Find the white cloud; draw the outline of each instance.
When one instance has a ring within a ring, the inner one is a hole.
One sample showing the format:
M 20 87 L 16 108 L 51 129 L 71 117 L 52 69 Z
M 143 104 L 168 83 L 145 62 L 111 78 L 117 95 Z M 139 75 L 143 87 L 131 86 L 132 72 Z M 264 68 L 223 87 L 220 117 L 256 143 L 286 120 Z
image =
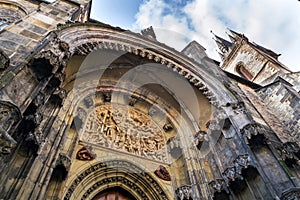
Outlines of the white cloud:
M 299 27 L 300 21 L 300 2 L 293 0 L 288 1 L 284 0 L 225 0 L 221 1 L 215 0 L 195 0 L 188 2 L 186 6 L 182 8 L 181 13 L 178 14 L 179 9 L 174 7 L 175 4 L 168 4 L 162 0 L 146 0 L 140 7 L 139 11 L 136 16 L 136 21 L 135 28 L 144 28 L 149 26 L 158 27 L 162 30 L 166 29 L 180 33 L 173 37 L 166 31 L 157 31 L 158 40 L 176 48 L 177 50 L 181 50 L 187 42 L 185 36 L 191 40 L 196 40 L 207 49 L 207 54 L 213 58 L 219 60 L 216 50 L 216 46 L 212 38 L 211 30 L 218 35 L 228 39 L 225 33 L 227 27 L 245 34 L 250 40 L 283 55 L 278 59 L 294 71 L 300 71 L 300 58 L 299 54 L 300 42 L 300 31 Z

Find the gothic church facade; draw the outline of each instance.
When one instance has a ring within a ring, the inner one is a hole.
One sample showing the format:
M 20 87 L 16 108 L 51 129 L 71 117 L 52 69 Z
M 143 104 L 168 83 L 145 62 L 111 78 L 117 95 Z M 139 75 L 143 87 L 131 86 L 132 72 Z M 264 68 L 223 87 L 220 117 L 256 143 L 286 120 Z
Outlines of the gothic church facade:
M 114 199 L 133 200 L 176 199 L 180 200 L 217 199 L 278 199 L 287 200 L 300 198 L 300 150 L 299 146 L 300 112 L 300 75 L 278 61 L 278 54 L 250 41 L 246 36 L 231 30 L 229 36 L 230 41 L 214 35 L 222 59 L 220 63 L 208 57 L 203 47 L 194 40 L 180 52 L 158 41 L 152 28 L 135 33 L 90 19 L 92 0 L 43 0 L 0 0 L 0 120 L 0 199 Z

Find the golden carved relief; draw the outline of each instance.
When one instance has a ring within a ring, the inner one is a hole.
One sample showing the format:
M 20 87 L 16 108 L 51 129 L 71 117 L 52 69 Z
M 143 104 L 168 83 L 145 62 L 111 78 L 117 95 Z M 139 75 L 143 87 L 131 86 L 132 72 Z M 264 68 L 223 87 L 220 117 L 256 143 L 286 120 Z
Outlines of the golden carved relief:
M 167 162 L 165 141 L 163 131 L 153 122 L 149 116 L 129 106 L 113 105 L 102 105 L 97 107 L 91 112 L 89 113 L 86 124 L 84 128 L 81 140 L 100 145 L 105 147 L 123 151 L 136 155 L 141 156 L 160 161 Z

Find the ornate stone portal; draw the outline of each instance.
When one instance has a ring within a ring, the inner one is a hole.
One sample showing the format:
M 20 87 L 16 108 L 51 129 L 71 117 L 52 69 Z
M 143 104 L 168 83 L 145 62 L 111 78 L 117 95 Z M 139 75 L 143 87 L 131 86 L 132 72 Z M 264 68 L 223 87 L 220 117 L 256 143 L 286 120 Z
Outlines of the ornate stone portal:
M 163 162 L 167 162 L 167 150 L 165 145 L 166 143 L 162 129 L 159 128 L 149 116 L 134 108 L 127 106 L 105 104 L 97 107 L 88 114 L 86 124 L 83 130 L 81 140 L 91 143 L 99 145 L 103 147 L 110 148 L 155 160 Z

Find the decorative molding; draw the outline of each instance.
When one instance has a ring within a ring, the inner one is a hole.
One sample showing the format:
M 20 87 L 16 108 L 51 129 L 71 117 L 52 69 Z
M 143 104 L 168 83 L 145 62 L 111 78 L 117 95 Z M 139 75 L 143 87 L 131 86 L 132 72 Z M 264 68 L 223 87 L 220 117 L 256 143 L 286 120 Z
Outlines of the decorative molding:
M 241 154 L 243 155 L 239 155 L 233 162 L 234 166 L 232 167 L 227 168 L 222 174 L 222 177 L 224 178 L 218 178 L 214 180 L 212 180 L 209 184 L 211 188 L 214 192 L 220 192 L 223 190 L 227 192 L 228 192 L 227 186 L 229 186 L 231 181 L 236 181 L 234 180 L 239 179 L 243 180 L 244 178 L 242 175 L 242 170 L 246 169 L 247 168 L 251 165 L 251 160 L 248 154 Z
M 83 196 L 84 199 L 88 198 L 90 194 L 101 186 L 104 185 L 108 186 L 109 183 L 117 183 L 118 185 L 122 184 L 126 185 L 136 192 L 140 197 L 139 199 L 154 199 L 169 200 L 166 194 L 158 183 L 146 172 L 142 169 L 130 162 L 123 160 L 112 160 L 105 162 L 100 162 L 96 164 L 91 166 L 81 173 L 73 180 L 71 184 L 68 188 L 65 194 L 63 199 L 68 200 L 72 198 L 73 192 L 77 190 L 77 187 L 88 179 L 91 179 L 92 182 L 97 182 L 90 187 L 91 188 L 86 188 L 86 191 Z M 100 172 L 97 174 L 104 174 L 103 176 L 97 177 L 93 176 L 96 172 Z M 127 176 L 119 176 L 125 173 L 127 173 Z M 134 181 L 138 179 L 140 181 Z M 80 198 L 79 196 L 75 198 Z
M 261 127 L 263 126 L 256 123 L 253 124 L 248 124 L 245 126 L 240 130 L 241 134 L 247 137 L 247 139 L 251 139 L 254 136 L 260 135 L 265 136 L 265 134 L 264 134 L 267 130 L 263 127 Z
M 143 190 L 139 188 L 138 184 L 134 181 L 128 179 L 128 178 L 121 176 L 113 176 L 115 177 L 110 177 L 104 178 L 92 185 L 83 195 L 81 199 L 81 200 L 90 199 L 93 197 L 90 195 L 100 187 L 103 186 L 118 184 L 119 186 L 120 184 L 125 185 L 129 188 L 130 188 L 138 194 L 140 199 L 147 200 L 152 200 L 148 198 L 146 194 Z M 64 199 L 66 200 L 66 198 Z
M 242 174 L 242 170 L 248 168 L 248 167 L 250 164 L 250 158 L 248 154 L 242 154 L 244 155 L 240 155 L 233 161 L 235 162 L 233 162 L 237 173 L 240 174 Z

